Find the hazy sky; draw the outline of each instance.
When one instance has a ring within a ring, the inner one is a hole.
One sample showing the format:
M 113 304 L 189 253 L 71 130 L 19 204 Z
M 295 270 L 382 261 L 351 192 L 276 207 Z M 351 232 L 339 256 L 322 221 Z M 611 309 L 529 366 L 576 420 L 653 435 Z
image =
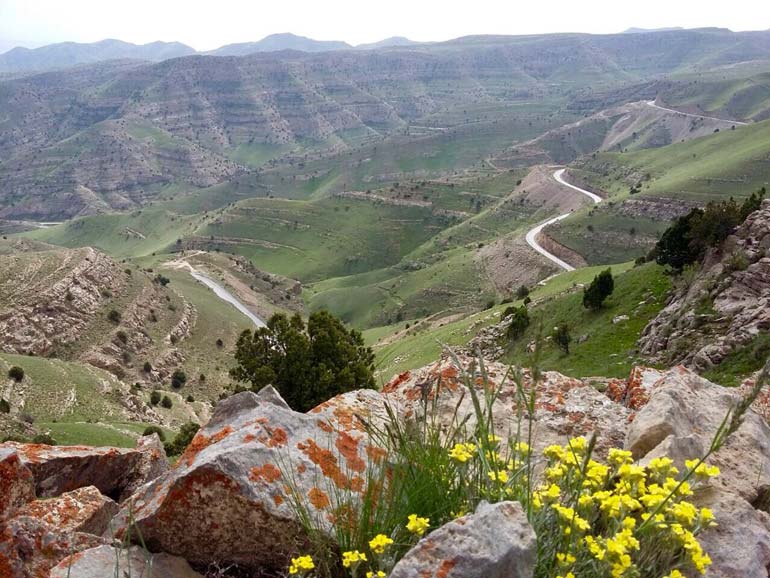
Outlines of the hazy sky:
M 289 31 L 314 38 L 344 40 L 353 44 L 369 42 L 396 35 L 424 41 L 448 39 L 469 34 L 519 34 L 573 31 L 599 33 L 618 32 L 632 26 L 649 28 L 677 26 L 688 27 L 717 26 L 740 30 L 770 29 L 770 9 L 764 0 L 730 0 L 726 10 L 724 1 L 660 0 L 497 0 L 379 0 L 375 3 L 358 0 L 0 0 L 0 53 L 16 45 L 31 47 L 67 40 L 89 42 L 107 38 L 116 38 L 137 43 L 159 40 L 184 42 L 199 50 L 209 50 L 228 43 L 257 40 L 272 33 Z

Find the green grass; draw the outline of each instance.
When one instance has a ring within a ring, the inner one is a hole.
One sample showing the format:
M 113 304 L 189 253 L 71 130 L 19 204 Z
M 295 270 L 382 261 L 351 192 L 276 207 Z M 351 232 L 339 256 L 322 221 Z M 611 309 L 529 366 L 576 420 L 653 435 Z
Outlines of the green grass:
M 136 446 L 137 440 L 141 435 L 146 427 L 155 424 L 118 422 L 112 423 L 62 422 L 42 422 L 36 424 L 39 429 L 49 431 L 58 445 L 75 445 L 108 446 L 131 448 Z M 173 439 L 174 431 L 167 428 L 163 428 L 167 441 Z
M 140 256 L 162 251 L 171 246 L 179 239 L 192 232 L 199 218 L 189 216 L 185 217 L 156 208 L 147 208 L 129 213 L 113 213 L 76 219 L 57 226 L 28 232 L 24 236 L 64 247 L 75 247 L 92 246 L 118 258 Z
M 626 211 L 636 203 L 655 203 L 660 197 L 679 202 L 685 213 L 689 205 L 700 205 L 733 197 L 741 199 L 762 187 L 770 186 L 770 120 L 659 148 L 619 153 L 598 153 L 594 158 L 578 161 L 570 170 L 574 175 L 595 188 L 609 193 L 609 199 L 598 207 L 583 210 L 547 230 L 555 240 L 580 254 L 591 264 L 602 264 L 631 259 L 646 254 L 670 223 L 671 208 L 664 208 L 658 217 Z M 634 195 L 629 194 L 632 186 L 639 187 L 640 192 Z
M 421 367 L 438 359 L 444 346 L 464 346 L 483 328 L 498 322 L 502 311 L 508 306 L 522 304 L 518 301 L 511 304 L 500 304 L 488 310 L 468 315 L 457 321 L 449 322 L 437 327 L 427 327 L 423 324 L 412 322 L 413 327 L 404 335 L 385 346 L 375 345 L 378 375 L 384 383 L 396 374 L 407 370 Z M 550 279 L 546 284 L 536 286 L 531 293 L 532 300 L 564 299 L 555 297 L 567 291 L 571 291 L 575 285 L 590 282 L 604 267 L 591 267 L 563 273 Z M 630 269 L 632 263 L 624 263 L 611 267 L 617 275 Z M 371 338 L 374 334 L 367 333 Z
M 121 414 L 118 400 L 121 394 L 121 385 L 116 378 L 107 372 L 81 363 L 12 354 L 0 353 L 0 380 L 7 381 L 7 371 L 13 364 L 22 367 L 25 372 L 24 383 L 18 384 L 8 383 L 12 404 L 23 391 L 24 411 L 36 419 L 44 421 L 58 420 L 79 421 L 102 419 Z
M 636 343 L 643 328 L 663 308 L 666 295 L 671 286 L 670 280 L 662 268 L 654 264 L 646 264 L 616 276 L 614 292 L 599 311 L 589 311 L 582 306 L 582 291 L 577 291 L 530 309 L 530 325 L 523 336 L 510 345 L 504 360 L 519 365 L 530 366 L 531 354 L 527 352 L 527 344 L 536 339 L 541 328 L 543 338 L 548 337 L 554 327 L 564 324 L 569 326 L 572 339 L 569 355 L 565 355 L 549 340 L 543 340 L 539 361 L 541 369 L 558 371 L 574 377 L 585 377 L 597 375 L 612 377 L 622 377 L 627 375 L 633 365 L 642 362 L 636 351 Z M 615 324 L 612 319 L 621 315 L 628 315 L 629 319 Z M 580 343 L 580 336 L 586 336 L 585 342 Z
M 712 200 L 719 200 L 729 196 L 744 197 L 770 182 L 770 159 L 767 154 L 770 143 L 770 120 L 723 131 L 704 137 L 655 149 L 649 149 L 624 153 L 603 153 L 596 155 L 596 159 L 578 166 L 584 170 L 580 175 L 598 188 L 612 192 L 616 200 L 627 197 L 630 186 L 642 180 L 641 196 L 658 196 L 673 197 L 703 203 Z

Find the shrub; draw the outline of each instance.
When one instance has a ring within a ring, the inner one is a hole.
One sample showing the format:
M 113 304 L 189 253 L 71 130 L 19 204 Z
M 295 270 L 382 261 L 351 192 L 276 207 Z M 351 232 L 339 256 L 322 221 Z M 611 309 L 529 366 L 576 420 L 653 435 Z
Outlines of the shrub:
M 155 283 L 160 285 L 164 287 L 168 285 L 170 283 L 170 279 L 158 273 L 153 280 Z
M 195 398 L 191 395 L 188 395 L 186 398 L 186 402 L 191 403 L 195 402 Z
M 320 311 L 310 315 L 307 326 L 298 314 L 290 318 L 283 314 L 272 315 L 266 326 L 253 331 L 245 330 L 237 341 L 235 358 L 238 364 L 230 373 L 235 380 L 250 382 L 253 389 L 257 390 L 271 383 L 293 409 L 304 412 L 338 394 L 357 388 L 375 388 L 373 373 L 374 355 L 371 348 L 367 347 L 360 332 L 345 327 L 342 322 L 326 311 Z
M 220 338 L 219 337 L 216 341 L 216 347 L 218 348 L 222 348 L 223 346 L 223 340 Z
M 165 432 L 158 426 L 154 425 L 150 425 L 143 430 L 142 436 L 148 436 L 153 434 L 157 434 L 161 442 L 165 442 Z
M 193 422 L 189 422 L 181 426 L 180 430 L 171 442 L 167 442 L 164 446 L 167 455 L 174 456 L 181 454 L 186 448 L 192 440 L 200 428 L 198 424 Z
M 0 398 L 0 413 L 9 414 L 11 409 L 10 404 L 6 399 L 2 398 Z
M 595 277 L 589 286 L 584 289 L 583 300 L 583 306 L 589 309 L 596 310 L 601 308 L 605 300 L 614 290 L 614 280 L 610 269 L 608 268 Z
M 8 377 L 13 380 L 17 382 L 21 382 L 25 377 L 25 373 L 24 369 L 18 366 L 12 366 L 8 372 Z
M 161 393 L 157 390 L 153 390 L 151 393 L 150 397 L 150 401 L 151 405 L 156 406 L 161 402 Z
M 184 386 L 187 380 L 186 374 L 178 369 L 173 372 L 171 379 L 171 386 L 176 389 L 178 389 Z
M 160 405 L 164 408 L 169 409 L 173 406 L 173 402 L 171 398 L 167 395 L 163 395 Z
M 128 340 L 128 337 L 125 331 L 120 330 L 116 332 L 116 336 L 118 340 L 124 344 L 126 344 Z
M 145 373 L 149 373 L 151 372 L 153 368 L 150 362 L 146 360 L 143 366 L 143 372 Z
M 114 309 L 109 312 L 107 316 L 108 320 L 116 324 L 120 323 L 122 317 L 120 313 L 116 310 Z
M 506 331 L 506 336 L 510 341 L 514 341 L 523 335 L 530 323 L 529 315 L 526 306 L 519 307 L 513 307 L 506 309 L 506 314 L 510 309 L 511 320 Z
M 516 294 L 517 299 L 523 299 L 528 296 L 530 292 L 529 288 L 525 285 L 522 285 L 517 289 Z
M 572 340 L 568 324 L 561 324 L 555 328 L 552 337 L 557 346 L 562 350 L 565 355 L 569 355 L 569 346 Z
M 57 441 L 49 434 L 45 433 L 39 433 L 32 437 L 31 442 L 35 444 L 40 444 L 53 446 L 57 445 Z

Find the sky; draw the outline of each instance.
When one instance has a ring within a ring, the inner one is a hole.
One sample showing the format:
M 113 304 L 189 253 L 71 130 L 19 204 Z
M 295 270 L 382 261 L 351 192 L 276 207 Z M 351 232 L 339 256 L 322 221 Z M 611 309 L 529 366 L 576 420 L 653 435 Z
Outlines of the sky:
M 562 32 L 612 33 L 632 27 L 651 28 L 679 26 L 687 28 L 710 26 L 726 27 L 735 30 L 762 30 L 770 28 L 770 8 L 761 0 L 731 0 L 727 11 L 724 1 L 660 0 L 625 1 L 585 0 L 526 0 L 380 0 L 376 2 L 360 0 L 72 0 L 0 0 L 0 52 L 19 46 L 34 47 L 61 41 L 92 42 L 107 38 L 116 38 L 138 44 L 158 40 L 183 42 L 198 50 L 209 50 L 228 43 L 254 41 L 272 33 L 289 32 L 322 40 L 343 40 L 353 44 L 377 41 L 390 36 L 405 36 L 418 41 L 440 41 L 471 34 L 524 34 Z

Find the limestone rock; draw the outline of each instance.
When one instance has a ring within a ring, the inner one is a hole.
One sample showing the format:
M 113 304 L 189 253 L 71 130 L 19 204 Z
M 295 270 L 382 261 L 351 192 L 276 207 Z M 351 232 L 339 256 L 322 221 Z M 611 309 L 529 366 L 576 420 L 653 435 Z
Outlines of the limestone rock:
M 733 391 L 712 383 L 680 365 L 666 372 L 652 388 L 649 401 L 636 415 L 627 432 L 625 445 L 637 458 L 667 455 L 680 465 L 686 460 L 703 455 L 708 448 L 714 435 L 725 416 L 739 399 L 739 395 Z M 752 410 L 748 410 L 740 428 L 729 439 L 723 448 L 709 458 L 709 462 L 720 467 L 722 473 L 713 483 L 728 488 L 750 502 L 756 500 L 760 488 L 770 486 L 770 473 L 767 466 L 770 462 L 770 427 L 764 419 Z
M 104 496 L 94 486 L 89 486 L 66 493 L 56 498 L 44 500 L 36 500 L 27 504 L 18 511 L 17 516 L 26 516 L 39 519 L 60 531 L 70 531 L 101 535 L 107 530 L 109 522 L 118 510 L 118 505 L 112 500 Z
M 711 508 L 719 525 L 701 533 L 698 538 L 705 551 L 709 554 L 713 563 L 706 576 L 724 578 L 767 578 L 770 565 L 770 515 L 763 511 L 756 509 L 740 497 L 728 492 L 713 490 L 696 496 L 698 505 Z
M 328 524 L 336 491 L 355 493 L 363 491 L 365 469 L 370 455 L 377 457 L 376 448 L 370 447 L 362 431 L 342 416 L 349 415 L 339 400 L 335 410 L 329 410 L 339 418 L 335 421 L 325 418 L 323 410 L 307 414 L 292 412 L 272 389 L 259 393 L 243 392 L 226 399 L 217 406 L 209 423 L 200 430 L 172 470 L 138 490 L 114 521 L 118 537 L 126 534 L 130 514 L 146 543 L 153 549 L 181 556 L 193 563 L 237 564 L 245 568 L 285 569 L 289 554 L 307 546 L 307 537 L 289 502 L 290 487 L 283 475 L 291 475 L 293 488 L 309 498 L 311 513 L 323 524 Z
M 512 502 L 503 502 L 492 505 L 484 502 L 479 505 L 475 513 L 450 522 L 426 536 L 399 561 L 391 573 L 389 578 L 524 578 L 533 576 L 536 553 L 536 537 L 520 504 Z
M 61 531 L 36 518 L 18 516 L 7 522 L 0 530 L 0 575 L 4 578 L 48 578 L 50 569 L 66 557 L 83 550 L 104 544 L 106 539 L 85 533 Z
M 592 434 L 595 430 L 599 436 L 598 450 L 600 454 L 609 448 L 621 446 L 626 425 L 631 411 L 608 397 L 586 382 L 554 372 L 544 372 L 537 384 L 537 396 L 533 426 L 533 443 L 538 450 L 552 443 L 564 443 L 569 437 Z M 386 385 L 382 391 L 390 404 L 397 403 L 402 419 L 417 419 L 424 411 L 424 399 L 438 412 L 439 420 L 448 426 L 456 414 L 457 424 L 467 419 L 467 428 L 472 429 L 476 421 L 473 403 L 466 385 L 466 379 L 474 385 L 480 396 L 484 395 L 483 380 L 471 357 L 458 357 L 464 371 L 459 370 L 454 361 L 446 358 L 431 366 L 399 375 Z M 503 436 L 514 434 L 520 427 L 518 414 L 523 408 L 514 379 L 507 366 L 501 363 L 491 362 L 484 365 L 489 388 L 500 389 L 493 409 L 496 434 Z M 531 371 L 523 370 L 520 377 L 526 392 L 533 386 Z M 523 416 L 520 431 L 526 431 L 527 419 Z
M 35 498 L 35 487 L 32 473 L 22 463 L 17 452 L 10 448 L 0 447 L 0 521 L 11 516 L 17 509 Z
M 200 574 L 191 569 L 189 565 L 184 559 L 164 554 L 150 554 L 135 546 L 127 549 L 118 549 L 112 546 L 104 545 L 83 551 L 66 558 L 51 570 L 49 578 L 105 578 L 114 575 L 116 567 L 127 576 L 136 576 L 140 578 L 204 578 Z
M 22 444 L 14 442 L 7 442 L 0 447 L 16 451 L 21 461 L 33 474 L 38 497 L 52 497 L 85 486 L 94 486 L 102 493 L 119 501 L 129 495 L 137 487 L 148 481 L 150 476 L 167 467 L 165 454 L 152 447 L 135 449 L 81 446 L 51 446 L 39 444 Z

